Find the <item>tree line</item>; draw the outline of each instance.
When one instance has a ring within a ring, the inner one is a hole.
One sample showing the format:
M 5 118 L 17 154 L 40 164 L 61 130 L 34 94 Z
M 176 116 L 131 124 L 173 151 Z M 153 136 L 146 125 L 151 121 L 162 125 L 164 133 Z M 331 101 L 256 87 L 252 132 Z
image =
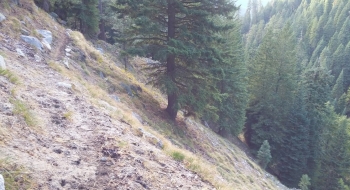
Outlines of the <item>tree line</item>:
M 350 2 L 345 0 L 292 0 L 273 1 L 265 7 L 261 6 L 257 0 L 251 0 L 246 13 L 242 19 L 242 27 L 241 31 L 244 37 L 245 59 L 249 72 L 249 85 L 248 90 L 250 95 L 244 134 L 251 148 L 256 151 L 266 139 L 270 144 L 272 158 L 267 169 L 277 176 L 282 182 L 290 187 L 297 187 L 302 176 L 306 174 L 310 177 L 311 189 L 324 190 L 348 189 L 350 160 L 349 153 L 349 95 L 348 91 L 349 85 L 349 38 L 347 32 L 350 28 L 349 18 Z

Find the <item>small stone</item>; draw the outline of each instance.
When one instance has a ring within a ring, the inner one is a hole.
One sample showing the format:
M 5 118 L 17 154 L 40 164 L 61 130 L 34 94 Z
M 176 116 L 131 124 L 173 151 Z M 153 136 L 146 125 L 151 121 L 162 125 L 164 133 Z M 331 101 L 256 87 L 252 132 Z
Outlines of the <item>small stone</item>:
M 99 74 L 102 79 L 106 78 L 105 77 L 104 73 L 103 73 L 101 70 Z
M 114 95 L 112 95 L 111 98 L 118 102 L 120 102 L 120 98 L 118 96 Z
M 28 30 L 21 28 L 21 33 L 24 35 L 29 36 L 30 34 L 30 32 Z
M 164 147 L 164 145 L 162 141 L 160 140 L 159 140 L 156 145 L 158 148 L 163 149 Z
M 96 48 L 102 55 L 104 52 L 105 51 L 101 48 Z
M 64 50 L 68 53 L 71 52 L 72 49 L 68 48 L 67 48 Z
M 6 19 L 6 18 L 1 12 L 0 15 L 0 23 Z
M 4 59 L 0 54 L 0 69 L 2 70 L 6 70 L 6 64 Z
M 63 62 L 63 63 L 68 70 L 69 68 L 69 63 L 67 59 L 66 58 Z
M 72 85 L 68 83 L 60 82 L 59 82 L 56 84 L 60 87 L 71 89 L 72 87 Z
M 66 56 L 69 57 L 71 56 L 71 54 L 66 52 Z
M 16 51 L 19 57 L 26 57 L 22 50 L 18 48 L 16 48 Z
M 39 55 L 35 54 L 34 57 L 36 62 L 41 62 L 42 60 L 42 59 Z
M 63 151 L 60 149 L 54 149 L 53 151 L 58 154 L 61 154 Z
M 107 162 L 107 158 L 105 157 L 103 157 L 99 160 L 102 162 Z

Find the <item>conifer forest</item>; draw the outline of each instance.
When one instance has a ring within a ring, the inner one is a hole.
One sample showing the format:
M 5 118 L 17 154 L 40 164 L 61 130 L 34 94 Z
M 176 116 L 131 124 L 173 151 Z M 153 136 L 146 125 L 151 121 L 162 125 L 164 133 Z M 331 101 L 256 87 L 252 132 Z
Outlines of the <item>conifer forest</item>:
M 176 120 L 180 111 L 187 115 L 191 115 L 206 123 L 221 136 L 240 136 L 263 168 L 279 179 L 282 183 L 291 188 L 319 190 L 346 190 L 350 184 L 350 0 L 271 0 L 264 6 L 260 0 L 249 0 L 247 8 L 244 13 L 239 13 L 241 7 L 233 0 L 35 0 L 37 5 L 55 16 L 68 27 L 81 32 L 88 38 L 103 40 L 120 48 L 120 58 L 126 62 L 134 56 L 146 57 L 153 60 L 152 64 L 148 64 L 149 83 L 161 90 L 167 100 L 166 111 L 170 120 Z

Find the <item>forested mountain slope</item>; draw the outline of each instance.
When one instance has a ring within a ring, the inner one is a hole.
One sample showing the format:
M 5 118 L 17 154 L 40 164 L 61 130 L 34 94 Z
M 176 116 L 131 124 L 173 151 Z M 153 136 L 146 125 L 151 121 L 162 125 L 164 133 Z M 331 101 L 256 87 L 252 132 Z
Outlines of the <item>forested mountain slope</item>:
M 258 150 L 263 140 L 268 140 L 271 146 L 272 160 L 268 167 L 271 172 L 277 175 L 281 181 L 291 187 L 296 187 L 302 175 L 307 174 L 311 179 L 311 188 L 317 190 L 348 189 L 350 160 L 349 153 L 349 95 L 348 91 L 350 84 L 350 40 L 349 36 L 350 26 L 350 1 L 346 0 L 278 0 L 272 1 L 263 7 L 253 0 L 250 4 L 246 13 L 242 20 L 242 31 L 245 49 L 245 58 L 249 72 L 249 82 L 250 102 L 248 107 L 245 134 L 246 139 L 251 148 Z

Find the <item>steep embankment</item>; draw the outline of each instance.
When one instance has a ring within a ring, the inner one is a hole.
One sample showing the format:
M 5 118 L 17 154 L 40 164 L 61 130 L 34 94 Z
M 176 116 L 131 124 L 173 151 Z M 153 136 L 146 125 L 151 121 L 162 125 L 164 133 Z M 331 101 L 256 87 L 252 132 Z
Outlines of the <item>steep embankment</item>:
M 30 2 L 24 2 L 21 7 L 0 6 L 0 12 L 7 17 L 0 24 L 0 54 L 6 62 L 6 71 L 2 70 L 0 77 L 0 173 L 5 177 L 7 189 L 213 189 L 217 188 L 228 189 L 287 189 L 276 180 L 262 170 L 241 150 L 230 142 L 219 137 L 194 120 L 181 118 L 175 123 L 168 121 L 161 109 L 165 101 L 156 90 L 139 82 L 129 73 L 118 67 L 117 59 L 112 56 L 117 53 L 114 48 L 102 43 L 104 53 L 99 52 L 78 33 L 65 29 Z M 50 51 L 46 47 L 41 51 L 25 42 L 20 37 L 21 33 L 42 39 L 37 29 L 51 30 L 53 38 Z M 143 90 L 137 94 L 132 89 L 139 85 Z M 136 59 L 134 65 L 142 65 L 143 59 Z M 137 76 L 140 80 L 145 77 Z

